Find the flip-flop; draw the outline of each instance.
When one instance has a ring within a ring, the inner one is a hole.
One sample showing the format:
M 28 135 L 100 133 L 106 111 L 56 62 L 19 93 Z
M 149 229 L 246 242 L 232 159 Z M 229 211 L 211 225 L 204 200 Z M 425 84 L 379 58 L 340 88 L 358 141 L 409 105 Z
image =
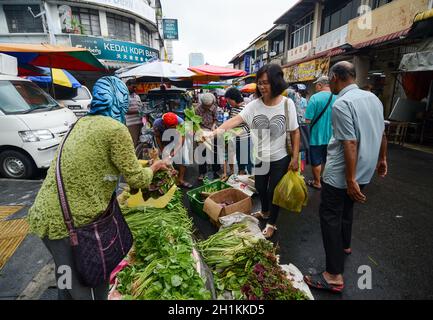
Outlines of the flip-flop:
M 340 293 L 342 292 L 344 288 L 344 284 L 340 285 L 336 285 L 328 283 L 324 277 L 322 272 L 319 274 L 315 274 L 308 276 L 304 276 L 304 281 L 311 287 L 318 289 L 330 291 L 334 293 Z
M 318 187 L 314 185 L 314 181 L 312 180 L 308 180 L 306 184 L 310 187 L 312 188 L 320 191 L 321 189 L 321 187 Z
M 180 184 L 177 186 L 185 188 L 190 189 L 194 186 L 193 185 L 187 182 L 184 182 Z
M 265 216 L 261 211 L 256 211 L 258 212 L 251 213 L 250 215 L 258 219 L 262 220 L 266 220 L 270 218 L 270 214 L 269 216 Z
M 275 233 L 276 230 L 277 232 L 277 227 L 275 225 L 267 224 L 266 223 L 266 227 L 263 229 L 262 234 L 266 237 L 264 238 L 268 239 L 272 238 Z M 270 236 L 267 236 L 268 232 L 268 229 L 274 230 L 272 231 Z

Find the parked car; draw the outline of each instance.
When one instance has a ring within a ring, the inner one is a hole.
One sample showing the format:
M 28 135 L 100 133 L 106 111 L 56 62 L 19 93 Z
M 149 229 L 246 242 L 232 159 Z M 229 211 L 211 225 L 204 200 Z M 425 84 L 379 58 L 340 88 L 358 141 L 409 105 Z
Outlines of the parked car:
M 57 86 L 55 88 L 55 98 L 59 103 L 73 111 L 75 115 L 79 118 L 86 115 L 89 111 L 90 105 L 92 98 L 92 96 L 89 90 L 86 86 L 82 86 L 74 89 Z
M 53 160 L 56 151 L 62 138 L 67 132 L 70 127 L 77 119 L 72 111 L 62 106 L 33 82 L 18 77 L 0 74 L 0 175 L 9 178 L 24 179 L 29 178 L 36 172 L 37 168 L 48 168 Z

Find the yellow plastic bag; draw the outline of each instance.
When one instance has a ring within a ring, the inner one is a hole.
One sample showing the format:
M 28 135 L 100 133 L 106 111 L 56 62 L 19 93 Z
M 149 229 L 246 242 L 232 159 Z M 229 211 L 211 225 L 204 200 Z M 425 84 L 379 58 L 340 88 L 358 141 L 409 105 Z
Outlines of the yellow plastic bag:
M 177 189 L 177 185 L 173 185 L 171 189 L 164 195 L 156 199 L 150 197 L 146 202 L 143 198 L 141 190 L 137 193 L 128 197 L 127 199 L 123 200 L 126 197 L 123 193 L 119 196 L 122 200 L 121 204 L 124 203 L 130 208 L 146 207 L 161 208 L 165 208 L 173 197 Z
M 290 171 L 281 179 L 274 192 L 273 204 L 286 209 L 289 211 L 300 213 L 302 211 L 302 207 L 306 206 L 308 201 L 308 192 L 307 187 L 303 178 L 298 172 Z

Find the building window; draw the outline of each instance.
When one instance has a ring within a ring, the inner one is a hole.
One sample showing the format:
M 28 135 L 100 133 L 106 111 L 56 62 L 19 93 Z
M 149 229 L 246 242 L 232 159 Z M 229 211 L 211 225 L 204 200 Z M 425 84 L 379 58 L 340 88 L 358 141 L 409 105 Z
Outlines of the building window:
M 32 10 L 32 12 L 36 15 L 40 13 L 40 5 L 3 5 L 3 9 L 5 14 L 8 25 L 9 33 L 44 33 L 44 30 L 41 17 L 35 18 L 32 15 L 28 10 L 29 6 Z
M 372 10 L 373 9 L 375 9 L 386 4 L 391 2 L 393 0 L 373 0 Z
M 101 35 L 101 30 L 100 25 L 99 14 L 97 10 L 90 9 L 86 8 L 76 7 L 72 7 L 72 23 L 73 29 L 78 29 L 80 34 L 99 36 Z M 63 32 L 68 32 L 67 30 L 63 30 Z
M 347 24 L 350 20 L 355 18 L 359 16 L 359 8 L 362 3 L 361 0 L 352 0 L 350 1 L 338 1 L 338 4 L 336 1 L 328 3 L 328 8 L 325 8 L 322 21 L 322 34 L 325 34 Z
M 309 14 L 309 15 L 302 19 L 297 22 L 294 26 L 295 30 L 292 34 L 291 36 L 292 48 L 295 48 L 312 40 L 313 17 L 313 14 Z
M 272 52 L 275 52 L 276 56 L 277 55 L 281 54 L 284 50 L 284 40 L 274 40 L 272 44 Z
M 140 32 L 141 42 L 143 45 L 150 46 L 151 42 L 151 34 L 147 28 L 144 25 L 140 24 Z
M 135 22 L 133 19 L 114 14 L 107 12 L 106 17 L 107 17 L 108 33 L 110 38 L 121 40 L 136 42 L 135 29 Z
M 257 60 L 261 60 L 263 56 L 266 52 L 266 47 L 262 47 L 256 50 L 256 52 Z

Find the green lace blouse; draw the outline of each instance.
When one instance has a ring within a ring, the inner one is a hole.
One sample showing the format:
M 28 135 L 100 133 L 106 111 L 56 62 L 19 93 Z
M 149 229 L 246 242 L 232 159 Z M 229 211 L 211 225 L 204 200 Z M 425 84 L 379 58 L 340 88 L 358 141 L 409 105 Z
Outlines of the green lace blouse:
M 154 175 L 150 168 L 142 168 L 135 155 L 132 139 L 126 126 L 111 118 L 103 116 L 88 116 L 81 119 L 74 128 L 65 143 L 61 161 L 62 174 L 67 196 L 75 226 L 85 225 L 91 222 L 106 209 L 117 183 L 119 175 L 123 175 L 130 187 L 135 189 L 146 188 L 150 183 Z M 42 238 L 48 237 L 51 241 L 68 237 L 68 233 L 64 223 L 58 198 L 57 186 L 55 179 L 56 154 L 41 188 L 27 217 L 30 227 L 30 231 Z

